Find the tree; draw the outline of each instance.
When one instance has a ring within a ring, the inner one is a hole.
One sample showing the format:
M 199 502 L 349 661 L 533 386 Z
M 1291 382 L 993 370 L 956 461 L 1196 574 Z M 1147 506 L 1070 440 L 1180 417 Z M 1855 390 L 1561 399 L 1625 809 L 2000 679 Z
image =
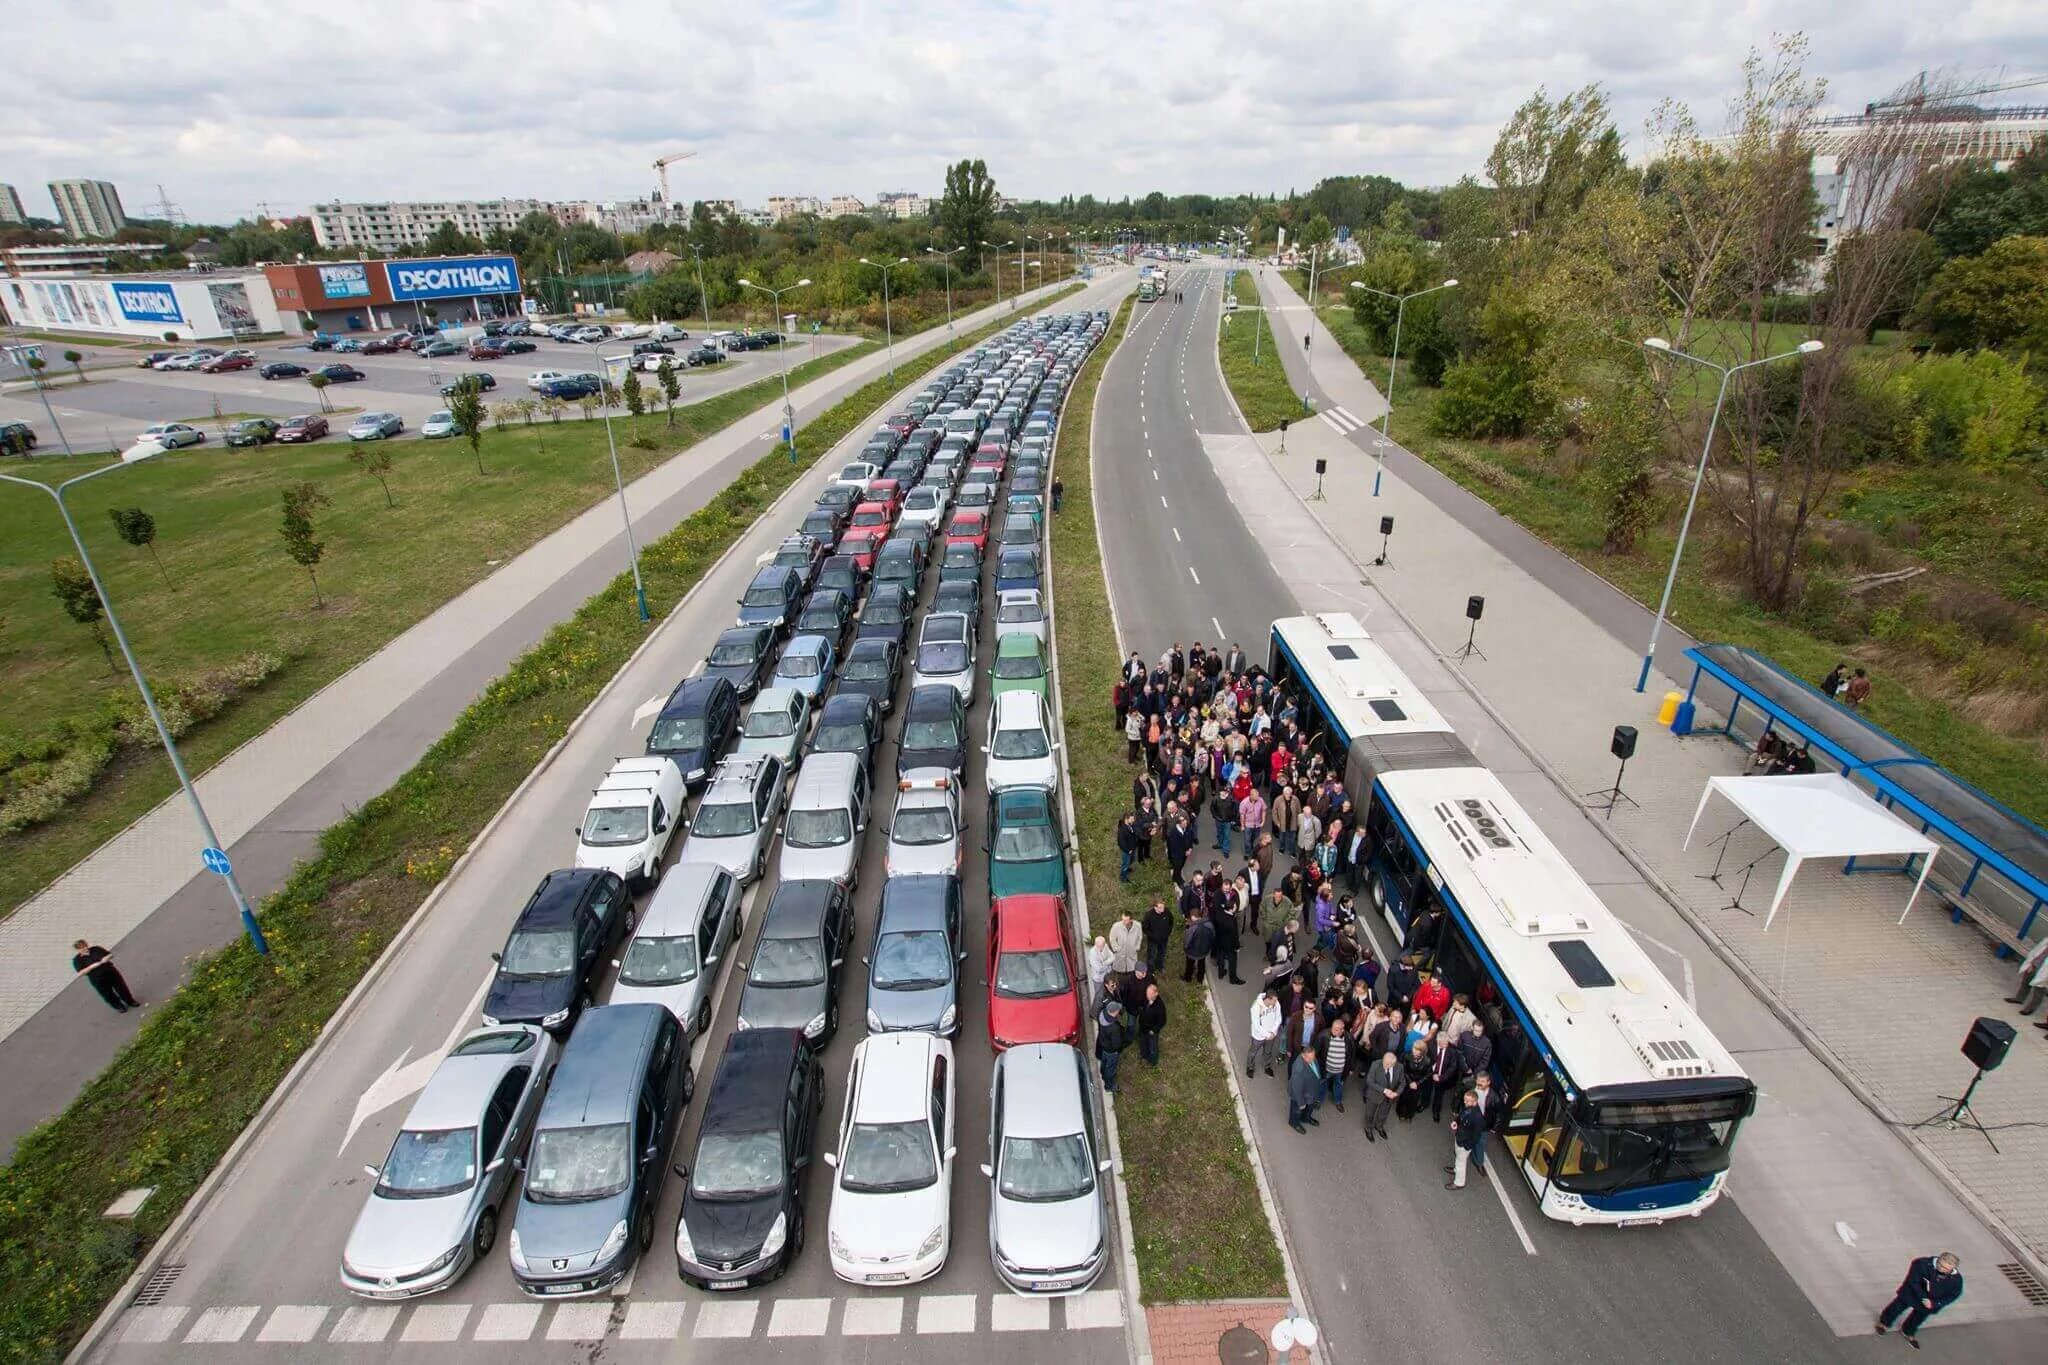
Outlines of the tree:
M 37 388 L 42 388 L 42 372 L 47 368 L 47 362 L 40 357 L 32 357 L 27 359 L 26 364 L 31 372 L 34 383 Z
M 448 398 L 448 411 L 458 430 L 470 445 L 480 475 L 485 473 L 481 455 L 481 444 L 486 414 L 480 385 L 472 379 L 465 379 L 454 387 Z
M 73 367 L 77 383 L 81 384 L 85 382 L 82 369 L 83 354 L 75 349 L 68 349 L 63 352 L 63 359 Z
M 646 397 L 637 369 L 629 367 L 622 384 L 622 398 L 633 420 L 633 432 L 636 439 L 639 435 L 639 420 L 646 410 Z
M 1916 322 L 1931 333 L 1938 347 L 1947 351 L 2016 345 L 2039 355 L 2048 348 L 2048 236 L 2015 236 L 1995 242 L 1977 256 L 1956 258 L 1940 268 L 1916 310 Z
M 693 268 L 673 267 L 626 291 L 621 302 L 629 314 L 638 320 L 648 321 L 657 320 L 670 321 L 692 317 L 700 311 L 700 297 Z
M 388 486 L 388 477 L 395 465 L 387 445 L 380 441 L 367 443 L 357 442 L 351 444 L 348 458 L 360 471 L 376 480 L 380 485 L 387 500 L 387 509 L 396 507 Z
M 74 557 L 63 557 L 51 561 L 53 591 L 66 613 L 74 622 L 90 627 L 96 641 L 102 650 L 110 672 L 116 671 L 112 655 L 99 623 L 103 615 L 103 605 L 91 577 L 81 561 Z
M 316 373 L 307 375 L 306 382 L 315 392 L 323 412 L 331 411 L 332 407 L 326 395 L 325 391 L 331 381 L 324 375 Z
M 672 428 L 675 424 L 674 409 L 675 403 L 680 394 L 680 378 L 672 362 L 672 357 L 664 355 L 660 360 L 656 373 L 659 386 L 663 396 L 667 414 L 667 425 Z
M 2048 137 L 2042 137 L 2004 171 L 1981 167 L 1963 173 L 1930 229 L 1940 250 L 1950 256 L 1972 256 L 1983 252 L 1995 242 L 2014 236 L 2048 236 Z
M 974 245 L 991 236 L 997 198 L 995 182 L 989 175 L 984 160 L 964 159 L 947 168 L 938 216 L 947 247 Z
M 446 220 L 431 233 L 420 254 L 428 256 L 455 256 L 481 253 L 484 249 L 484 242 L 463 232 L 452 220 Z
M 152 516 L 140 507 L 108 508 L 110 517 L 121 539 L 130 546 L 147 549 L 166 583 L 171 582 L 153 546 L 156 533 L 156 525 Z
M 316 608 L 323 605 L 317 580 L 316 567 L 322 557 L 325 543 L 315 538 L 313 516 L 318 509 L 329 505 L 329 500 L 312 481 L 299 481 L 282 489 L 283 514 L 280 529 L 289 557 L 306 569 L 314 587 Z

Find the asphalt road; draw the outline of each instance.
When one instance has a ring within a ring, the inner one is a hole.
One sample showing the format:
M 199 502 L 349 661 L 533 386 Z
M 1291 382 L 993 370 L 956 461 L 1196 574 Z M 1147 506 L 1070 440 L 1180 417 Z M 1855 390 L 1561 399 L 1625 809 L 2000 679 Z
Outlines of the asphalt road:
M 1283 1081 L 1240 1072 L 1257 1140 L 1309 1303 L 1332 1359 L 1574 1360 L 1628 1362 L 1664 1357 L 1701 1361 L 1889 1359 L 1904 1349 L 1895 1341 L 1835 1337 L 1735 1202 L 1725 1200 L 1696 1221 L 1637 1230 L 1575 1229 L 1546 1220 L 1507 1161 L 1460 1193 L 1443 1189 L 1451 1146 L 1446 1125 L 1393 1123 L 1389 1144 L 1363 1143 L 1356 1091 L 1346 1115 L 1324 1106 L 1321 1125 L 1304 1137 L 1287 1129 Z M 1197 433 L 1242 435 L 1213 356 L 1221 312 L 1221 270 L 1182 266 L 1174 282 L 1187 301 L 1142 304 L 1132 333 L 1107 368 L 1099 399 L 1095 463 L 1099 508 L 1115 508 L 1105 555 L 1112 598 L 1125 640 L 1150 659 L 1174 641 L 1234 639 L 1262 658 L 1271 620 L 1301 610 L 1211 470 Z M 2003 1323 L 1945 1329 L 1923 1337 L 1930 1358 L 2038 1359 L 2034 1324 Z M 1241 1065 L 1253 985 L 1221 986 L 1216 1000 Z M 1246 980 L 1257 981 L 1255 951 L 1247 950 Z
M 593 1301 L 541 1306 L 522 1297 L 499 1250 L 448 1293 L 403 1309 L 354 1303 L 336 1282 L 337 1257 L 369 1184 L 360 1167 L 380 1160 L 412 1096 L 383 1088 L 351 1135 L 359 1104 L 385 1074 L 474 1023 L 476 1002 L 511 919 L 540 875 L 568 861 L 590 787 L 614 754 L 639 752 L 652 716 L 635 714 L 695 667 L 754 570 L 868 433 L 863 425 L 760 520 L 600 697 L 584 724 L 508 805 L 439 892 L 438 900 L 342 1019 L 184 1231 L 164 1249 L 164 1265 L 180 1267 L 160 1303 L 127 1309 L 94 1358 L 213 1360 L 231 1340 L 235 1356 L 294 1361 L 388 1356 L 553 1361 L 565 1356 L 691 1359 L 715 1349 L 722 1358 L 845 1360 L 954 1358 L 966 1343 L 985 1360 L 1029 1362 L 1051 1354 L 1046 1333 L 1061 1331 L 1060 1359 L 1113 1361 L 1128 1358 L 1117 1260 L 1089 1294 L 1056 1303 L 1020 1300 L 1000 1288 L 987 1258 L 987 1185 L 976 1169 L 986 1149 L 988 1050 L 982 976 L 987 878 L 982 852 L 981 755 L 971 750 L 965 795 L 970 834 L 964 889 L 968 913 L 957 1087 L 958 1156 L 952 1182 L 954 1247 L 939 1277 L 901 1293 L 869 1293 L 832 1277 L 821 1235 L 814 1235 L 783 1281 L 726 1300 L 684 1288 L 676 1278 L 671 1242 L 682 1190 L 672 1178 L 660 1204 L 655 1247 L 617 1294 Z M 828 1133 L 839 1121 L 847 1059 L 863 1030 L 864 980 L 858 958 L 872 941 L 899 720 L 893 716 L 875 766 L 884 790 L 869 826 L 857 893 L 858 931 L 842 977 L 841 1031 L 826 1050 L 827 1093 L 819 1127 Z M 731 962 L 746 959 L 775 880 L 771 875 L 748 896 L 743 951 L 729 955 L 710 1032 L 695 1057 L 699 1080 L 708 1079 L 731 1030 L 738 989 Z M 813 1234 L 822 1234 L 830 1171 L 814 1161 L 807 1185 Z M 1129 276 L 1065 303 L 1064 308 L 1106 306 Z M 694 1105 L 669 1159 L 682 1160 L 695 1144 Z M 986 677 L 969 720 L 976 747 L 986 723 Z M 984 626 L 978 663 L 986 669 L 994 642 Z

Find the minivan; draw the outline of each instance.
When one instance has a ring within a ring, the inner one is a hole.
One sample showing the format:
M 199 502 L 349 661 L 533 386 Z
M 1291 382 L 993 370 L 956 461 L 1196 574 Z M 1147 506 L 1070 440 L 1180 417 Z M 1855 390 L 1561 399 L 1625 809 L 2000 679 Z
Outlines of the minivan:
M 693 1088 L 685 1030 L 667 1009 L 648 1003 L 625 1003 L 586 1010 L 562 1053 L 534 1130 L 509 1251 L 515 1282 L 528 1296 L 548 1298 L 599 1294 L 621 1281 L 652 1243 L 655 1211 L 670 1147 Z
M 693 1161 L 676 1169 L 687 1182 L 675 1238 L 679 1278 L 703 1290 L 736 1290 L 778 1279 L 803 1246 L 805 1225 L 804 1185 L 823 1088 L 822 1064 L 796 1029 L 745 1029 L 733 1033 L 719 1062 L 703 1112 Z
M 778 872 L 782 879 L 830 879 L 850 888 L 856 883 L 859 868 L 860 836 L 866 827 L 870 794 L 868 777 L 862 759 L 850 753 L 814 753 L 802 763 L 787 809 Z
M 742 886 L 726 869 L 707 863 L 678 863 L 663 876 L 621 958 L 612 962 L 619 972 L 609 1000 L 612 1005 L 641 1002 L 662 1005 L 681 1022 L 692 1037 L 704 1035 L 711 1021 L 711 996 L 723 964 L 741 933 Z
M 779 634 L 796 616 L 804 589 L 803 576 L 789 566 L 770 564 L 757 571 L 745 592 L 738 601 L 739 611 L 736 625 L 768 625 Z
M 725 676 L 707 675 L 684 680 L 671 694 L 654 721 L 645 745 L 647 755 L 668 757 L 681 770 L 688 790 L 701 788 L 722 751 L 732 741 L 739 725 L 740 690 Z M 712 654 L 713 667 L 726 641 L 722 635 Z

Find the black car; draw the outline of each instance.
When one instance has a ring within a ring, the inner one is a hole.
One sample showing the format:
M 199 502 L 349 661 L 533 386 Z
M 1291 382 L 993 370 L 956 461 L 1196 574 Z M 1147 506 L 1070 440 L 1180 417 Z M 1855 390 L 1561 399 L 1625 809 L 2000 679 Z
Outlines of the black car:
M 883 711 L 891 710 L 904 651 L 898 640 L 883 638 L 864 638 L 856 640 L 840 662 L 832 695 L 856 695 L 873 700 Z
M 727 361 L 726 353 L 716 346 L 706 343 L 686 353 L 685 358 L 688 365 L 692 367 L 715 365 Z
M 913 594 L 902 583 L 877 581 L 862 612 L 856 633 L 856 640 L 882 639 L 892 641 L 900 647 L 905 638 L 916 603 Z
M 443 384 L 439 392 L 445 397 L 452 396 L 466 385 L 473 385 L 481 391 L 495 390 L 498 383 L 496 376 L 487 372 L 472 372 L 457 377 Z
M 972 542 L 955 542 L 946 546 L 941 562 L 939 574 L 941 584 L 956 581 L 979 583 L 982 567 L 982 553 Z
M 770 562 L 795 568 L 802 577 L 803 589 L 808 592 L 814 583 L 818 568 L 825 556 L 825 541 L 800 530 L 797 534 L 784 538 Z
M 776 636 L 773 628 L 766 626 L 739 626 L 720 632 L 698 676 L 724 678 L 736 688 L 741 700 L 751 700 L 773 670 Z
M 877 553 L 873 574 L 876 586 L 895 585 L 914 596 L 921 582 L 926 563 L 926 546 L 920 537 L 900 532 L 886 541 Z
M 815 500 L 817 506 L 830 507 L 849 518 L 855 505 L 863 500 L 864 490 L 848 484 L 833 483 L 822 490 Z
M 679 1277 L 704 1290 L 736 1290 L 778 1279 L 802 1248 L 805 1231 L 804 1177 L 811 1163 L 811 1147 L 823 1089 L 821 1063 L 798 1029 L 739 1029 L 731 1035 L 704 1103 L 693 1161 L 676 1169 L 687 1181 L 676 1237 Z
M 835 544 L 843 528 L 845 515 L 828 507 L 814 507 L 805 516 L 799 527 L 801 533 L 826 544 Z
M 325 378 L 331 383 L 341 383 L 362 381 L 367 377 L 363 372 L 346 363 L 335 363 L 322 366 L 312 372 Z
M 708 671 L 679 684 L 656 717 L 646 743 L 646 753 L 671 758 L 683 774 L 688 788 L 701 788 L 718 759 L 737 734 L 740 720 L 740 693 L 731 680 Z
M 536 352 L 538 348 L 535 343 L 518 336 L 506 336 L 497 339 L 494 344 L 494 348 L 503 355 L 510 355 Z
M 656 341 L 641 341 L 634 344 L 631 351 L 631 355 L 638 356 L 649 355 L 674 356 L 676 353 L 672 347 L 664 343 Z
M 873 757 L 881 739 L 881 708 L 872 695 L 842 689 L 826 699 L 809 742 L 808 753 L 849 753 L 858 757 L 866 769 L 872 770 Z
M 0 454 L 25 453 L 36 448 L 38 439 L 33 429 L 26 423 L 12 422 L 0 425 Z
M 940 583 L 932 607 L 932 613 L 958 612 L 969 617 L 970 630 L 978 629 L 982 597 L 980 585 L 977 580 L 956 579 Z
M 273 361 L 260 367 L 257 372 L 260 378 L 267 380 L 298 377 L 308 374 L 307 367 L 288 361 Z
M 618 875 L 602 869 L 568 869 L 547 873 L 519 915 L 502 951 L 492 954 L 497 967 L 482 1006 L 485 1024 L 529 1023 L 557 1032 L 567 1031 L 590 1000 L 597 979 L 614 943 L 633 926 L 634 912 L 630 895 Z
M 867 580 L 867 573 L 854 556 L 836 554 L 827 557 L 821 564 L 815 583 L 817 589 L 831 588 L 846 594 L 857 603 Z
M 851 599 L 836 588 L 818 588 L 804 602 L 793 630 L 794 635 L 819 635 L 831 641 L 835 654 L 843 649 L 854 619 Z
M 839 1008 L 839 972 L 854 925 L 854 911 L 843 886 L 827 878 L 781 881 L 766 910 L 738 1005 L 738 1029 L 798 1029 L 810 1047 L 822 1049 L 836 1031 Z
M 958 690 L 945 683 L 913 687 L 906 709 L 897 756 L 898 778 L 918 768 L 943 768 L 957 775 L 963 771 L 966 756 L 967 730 L 965 710 Z

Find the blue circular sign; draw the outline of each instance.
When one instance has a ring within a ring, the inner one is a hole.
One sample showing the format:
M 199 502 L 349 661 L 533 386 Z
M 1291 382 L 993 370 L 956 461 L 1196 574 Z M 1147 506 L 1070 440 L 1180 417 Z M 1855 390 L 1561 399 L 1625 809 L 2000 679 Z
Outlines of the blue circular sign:
M 232 866 L 227 854 L 218 847 L 208 847 L 202 850 L 202 862 L 207 870 L 217 875 L 225 877 L 231 872 Z

